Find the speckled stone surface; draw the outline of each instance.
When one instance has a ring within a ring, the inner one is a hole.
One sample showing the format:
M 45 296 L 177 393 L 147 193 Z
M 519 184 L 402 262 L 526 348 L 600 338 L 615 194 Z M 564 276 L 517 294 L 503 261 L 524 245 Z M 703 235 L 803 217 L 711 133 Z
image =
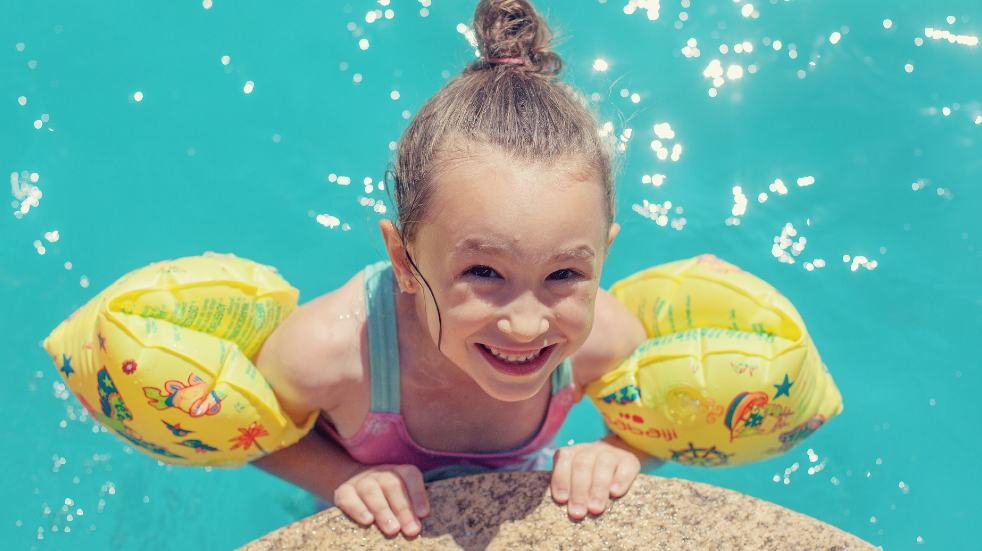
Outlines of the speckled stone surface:
M 374 527 L 362 529 L 334 507 L 278 530 L 243 547 L 249 551 L 319 549 L 371 550 L 382 549 L 489 550 L 522 549 L 621 549 L 625 550 L 724 549 L 866 550 L 875 548 L 861 539 L 812 518 L 736 492 L 701 483 L 644 475 L 638 477 L 627 496 L 613 503 L 604 514 L 577 522 L 570 521 L 563 508 L 555 504 L 548 493 L 549 473 L 487 473 L 440 481 L 427 485 L 432 510 L 420 535 L 410 540 L 400 536 L 389 540 Z

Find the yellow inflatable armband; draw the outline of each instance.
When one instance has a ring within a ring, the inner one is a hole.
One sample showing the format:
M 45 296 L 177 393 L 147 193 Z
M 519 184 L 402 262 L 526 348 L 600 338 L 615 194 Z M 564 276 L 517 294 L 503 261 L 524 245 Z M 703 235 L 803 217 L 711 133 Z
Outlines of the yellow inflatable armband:
M 761 460 L 790 449 L 843 410 L 841 396 L 805 329 L 803 321 L 790 302 L 768 283 L 713 256 L 706 255 L 650 268 L 613 284 L 610 292 L 641 319 L 649 339 L 619 366 L 588 386 L 586 392 L 601 412 L 608 427 L 630 445 L 653 456 L 689 465 L 710 466 L 731 465 Z
M 63 378 L 91 416 L 137 449 L 165 462 L 184 465 L 237 466 L 298 441 L 312 426 L 316 413 L 299 427 L 282 411 L 273 392 L 252 361 L 267 337 L 297 306 L 298 292 L 271 268 L 231 255 L 206 255 L 156 263 L 125 275 L 60 324 L 43 343 Z

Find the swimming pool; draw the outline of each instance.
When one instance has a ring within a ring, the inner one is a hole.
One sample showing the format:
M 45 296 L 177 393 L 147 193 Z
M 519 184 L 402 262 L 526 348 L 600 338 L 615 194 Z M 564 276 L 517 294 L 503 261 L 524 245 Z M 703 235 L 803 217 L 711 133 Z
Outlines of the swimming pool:
M 972 464 L 982 445 L 971 435 L 980 360 L 956 347 L 973 341 L 982 327 L 979 223 L 982 167 L 982 63 L 978 43 L 982 8 L 968 0 L 935 3 L 901 2 L 672 0 L 637 8 L 627 0 L 578 2 L 538 1 L 561 38 L 567 78 L 588 96 L 625 150 L 618 180 L 620 234 L 604 274 L 605 285 L 648 265 L 710 251 L 775 284 L 800 310 L 845 399 L 845 411 L 798 448 L 764 463 L 718 470 L 665 466 L 657 474 L 709 482 L 772 501 L 843 528 L 887 549 L 971 547 L 969 505 L 982 490 Z M 375 223 L 391 205 L 377 185 L 407 118 L 473 55 L 466 41 L 472 2 L 432 1 L 267 4 L 220 1 L 177 5 L 10 3 L 0 24 L 0 167 L 11 179 L 10 209 L 0 219 L 0 335 L 7 379 L 0 392 L 9 419 L 0 437 L 6 501 L 0 508 L 0 539 L 13 548 L 161 547 L 179 539 L 218 549 L 236 546 L 315 510 L 305 493 L 254 470 L 210 471 L 160 466 L 97 429 L 61 384 L 39 342 L 56 323 L 119 275 L 155 260 L 221 250 L 275 265 L 307 300 L 335 287 L 383 252 Z M 603 429 L 593 407 L 583 402 L 564 425 L 561 441 L 594 439 Z

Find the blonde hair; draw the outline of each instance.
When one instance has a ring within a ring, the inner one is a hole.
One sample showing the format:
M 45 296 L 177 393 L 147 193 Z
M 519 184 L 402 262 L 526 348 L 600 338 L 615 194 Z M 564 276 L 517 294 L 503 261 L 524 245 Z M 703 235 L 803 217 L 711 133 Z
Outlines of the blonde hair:
M 599 177 L 603 187 L 608 225 L 612 223 L 614 214 L 614 191 L 610 149 L 599 136 L 596 120 L 586 107 L 586 102 L 574 89 L 557 79 L 563 60 L 549 48 L 553 33 L 527 0 L 481 0 L 475 10 L 473 23 L 481 56 L 425 103 L 413 119 L 400 140 L 392 176 L 400 235 L 405 243 L 411 242 L 419 222 L 425 219 L 435 177 L 448 164 L 469 156 L 470 146 L 489 147 L 530 163 L 549 163 L 560 159 L 573 161 L 579 173 Z

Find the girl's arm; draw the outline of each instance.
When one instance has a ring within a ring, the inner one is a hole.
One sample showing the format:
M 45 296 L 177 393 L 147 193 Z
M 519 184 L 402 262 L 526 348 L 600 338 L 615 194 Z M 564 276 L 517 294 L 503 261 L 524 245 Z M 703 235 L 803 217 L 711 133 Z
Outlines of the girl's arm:
M 571 357 L 573 365 L 574 378 L 576 385 L 574 400 L 578 402 L 583 397 L 583 389 L 590 383 L 598 379 L 606 372 L 616 367 L 648 338 L 640 320 L 625 306 L 606 291 L 600 289 L 597 294 L 593 327 L 584 345 Z
M 597 296 L 594 324 L 590 335 L 579 351 L 572 356 L 576 387 L 575 400 L 580 401 L 585 387 L 608 371 L 615 368 L 647 339 L 645 329 L 639 319 L 619 301 L 607 292 L 600 289 Z M 609 432 L 600 440 L 635 455 L 643 466 L 649 466 L 662 461 L 628 445 L 618 435 Z
M 304 489 L 323 500 L 333 504 L 336 489 L 352 477 L 364 466 L 350 457 L 347 452 L 336 443 L 326 438 L 314 430 L 295 444 L 256 460 L 252 464 L 272 474 Z
M 340 289 L 304 305 L 284 321 L 264 344 L 256 360 L 256 366 L 269 383 L 286 413 L 297 423 L 302 423 L 314 411 L 332 413 L 359 394 L 351 391 L 363 375 L 361 351 L 368 345 L 363 320 L 357 313 L 363 301 L 360 273 Z M 421 529 L 420 517 L 427 516 L 429 509 L 422 474 L 415 465 L 365 465 L 356 461 L 336 442 L 314 431 L 295 444 L 255 461 L 257 466 L 304 489 L 333 504 L 363 526 L 374 524 L 390 538 L 402 531 L 408 538 L 417 535 Z
M 331 412 L 339 405 L 354 376 L 350 365 L 357 360 L 357 353 L 352 356 L 352 350 L 357 351 L 359 329 L 350 323 L 341 323 L 336 311 L 349 301 L 346 286 L 302 306 L 285 320 L 268 338 L 256 358 L 256 368 L 266 378 L 284 411 L 296 423 L 302 423 L 315 411 Z M 357 462 L 337 443 L 314 430 L 295 444 L 254 461 L 256 466 L 307 490 L 320 498 L 333 503 L 335 490 L 364 466 Z

